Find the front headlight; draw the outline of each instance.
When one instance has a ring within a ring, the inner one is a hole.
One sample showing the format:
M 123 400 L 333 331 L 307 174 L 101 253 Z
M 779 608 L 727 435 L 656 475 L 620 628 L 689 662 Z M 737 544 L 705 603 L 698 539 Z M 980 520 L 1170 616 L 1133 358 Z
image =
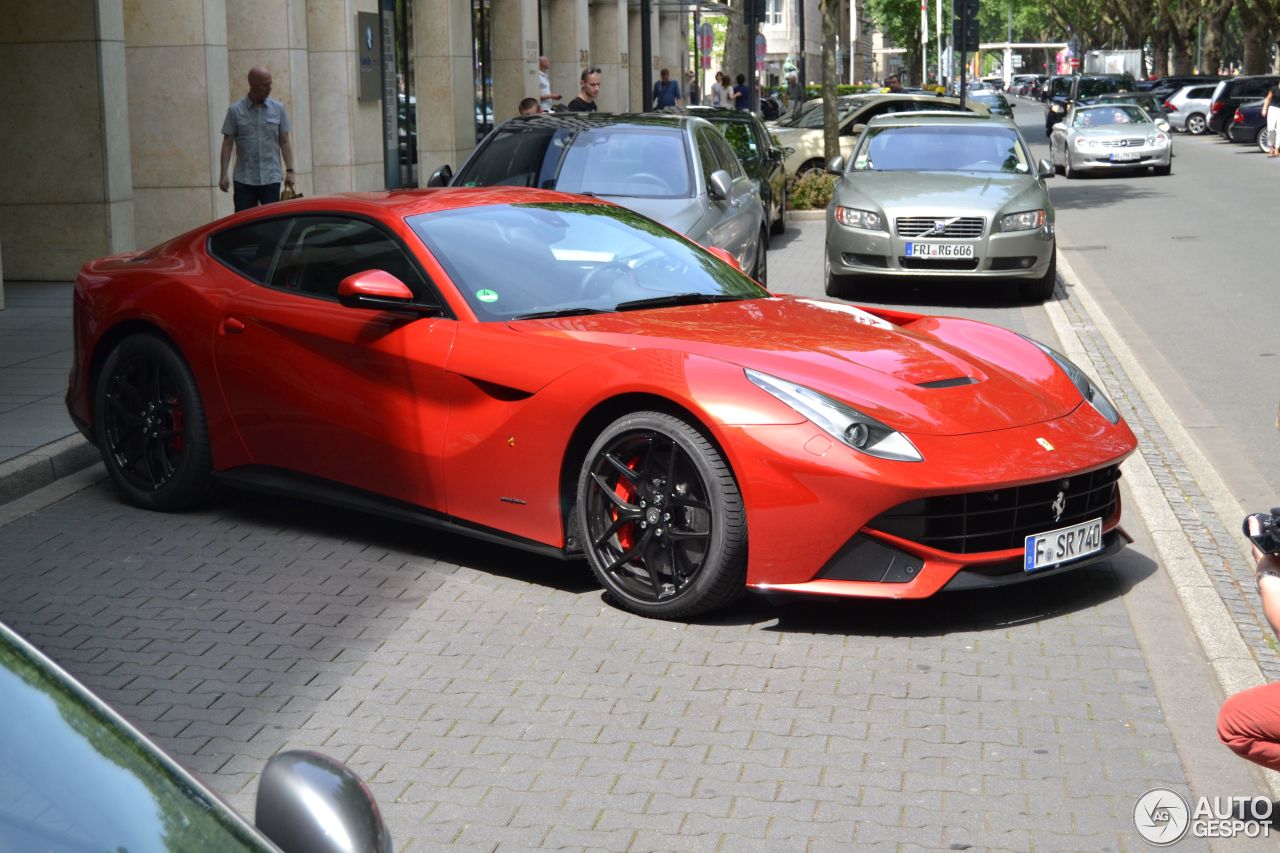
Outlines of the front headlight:
M 1032 338 L 1023 336 L 1057 363 L 1062 370 L 1067 374 L 1084 399 L 1112 424 L 1118 424 L 1120 417 L 1118 411 L 1098 386 L 1077 366 L 1066 357 L 1050 347 Z
M 1163 146 L 1169 143 L 1169 136 L 1164 133 L 1156 133 L 1146 138 L 1146 142 L 1147 146 Z
M 918 462 L 924 458 L 906 436 L 842 403 L 809 388 L 746 368 L 745 375 L 751 382 L 791 407 L 832 436 L 856 451 L 884 459 Z
M 835 218 L 838 223 L 849 227 L 877 231 L 882 230 L 882 219 L 880 215 L 873 212 L 839 206 L 835 207 Z
M 1065 108 L 1061 105 L 1053 102 L 1050 106 L 1050 110 L 1055 113 L 1063 113 Z
M 1045 212 L 1042 208 L 1037 210 L 1027 211 L 1010 214 L 1003 216 L 1000 221 L 1000 231 L 1016 231 L 1036 229 L 1043 226 L 1046 220 Z
M 1101 143 L 1083 136 L 1076 139 L 1076 146 L 1077 150 L 1084 151 L 1097 149 L 1101 148 Z

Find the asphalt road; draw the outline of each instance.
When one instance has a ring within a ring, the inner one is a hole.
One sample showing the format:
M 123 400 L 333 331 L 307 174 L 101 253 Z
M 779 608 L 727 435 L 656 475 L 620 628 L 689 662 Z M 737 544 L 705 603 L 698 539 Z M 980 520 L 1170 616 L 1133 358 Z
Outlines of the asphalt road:
M 1280 300 L 1272 268 L 1278 255 L 1270 217 L 1280 179 L 1280 164 L 1272 163 L 1253 146 L 1229 144 L 1214 136 L 1175 135 L 1173 175 L 1158 178 L 1146 173 L 1093 176 L 1070 181 L 1058 176 L 1050 182 L 1050 195 L 1057 211 L 1059 250 L 1096 297 L 1170 405 L 1243 506 L 1254 510 L 1280 504 L 1280 435 L 1275 426 L 1280 397 Z M 1040 103 L 1016 98 L 1015 117 L 1038 156 L 1049 157 Z

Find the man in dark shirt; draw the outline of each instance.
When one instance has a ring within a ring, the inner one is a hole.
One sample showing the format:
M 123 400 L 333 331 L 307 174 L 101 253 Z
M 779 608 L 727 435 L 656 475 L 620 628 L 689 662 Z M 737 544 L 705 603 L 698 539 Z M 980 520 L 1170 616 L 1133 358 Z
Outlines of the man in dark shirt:
M 677 82 L 670 79 L 669 69 L 663 67 L 660 71 L 660 80 L 654 83 L 652 95 L 653 109 L 660 110 L 666 107 L 673 107 L 682 102 L 680 88 Z
M 599 68 L 586 68 L 580 76 L 580 94 L 568 103 L 568 110 L 578 112 L 590 112 L 597 111 L 596 99 L 599 93 L 601 84 L 601 73 Z

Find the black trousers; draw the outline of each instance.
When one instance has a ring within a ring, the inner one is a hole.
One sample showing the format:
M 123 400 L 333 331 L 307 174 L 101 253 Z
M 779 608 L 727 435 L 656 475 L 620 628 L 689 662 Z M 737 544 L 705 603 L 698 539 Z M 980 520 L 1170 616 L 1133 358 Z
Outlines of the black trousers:
M 250 185 L 235 181 L 233 185 L 233 196 L 234 208 L 237 212 L 263 204 L 267 204 L 280 201 L 281 184 L 277 183 L 262 185 Z

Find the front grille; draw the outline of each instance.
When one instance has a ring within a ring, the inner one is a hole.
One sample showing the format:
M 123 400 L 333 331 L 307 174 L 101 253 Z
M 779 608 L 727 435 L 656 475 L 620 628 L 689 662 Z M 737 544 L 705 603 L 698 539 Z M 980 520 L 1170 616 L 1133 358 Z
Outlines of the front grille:
M 1145 138 L 1125 138 L 1116 140 L 1101 140 L 1102 147 L 1113 148 L 1136 147 L 1143 147 L 1146 143 Z
M 898 260 L 901 267 L 905 269 L 912 269 L 946 271 L 972 271 L 978 268 L 979 263 L 978 259 L 943 259 L 921 258 L 900 256 Z
M 1080 523 L 1095 518 L 1109 519 L 1118 507 L 1120 470 L 1118 466 L 1111 466 L 1090 473 L 1017 487 L 926 498 L 902 504 L 874 518 L 867 527 L 946 552 L 968 554 L 1022 548 L 1027 536 Z M 1056 520 L 1051 506 L 1061 491 L 1067 504 L 1062 516 Z
M 898 217 L 895 222 L 899 237 L 914 238 L 925 236 L 932 238 L 977 239 L 983 235 L 985 220 L 981 217 L 961 217 L 950 223 L 951 217 Z

